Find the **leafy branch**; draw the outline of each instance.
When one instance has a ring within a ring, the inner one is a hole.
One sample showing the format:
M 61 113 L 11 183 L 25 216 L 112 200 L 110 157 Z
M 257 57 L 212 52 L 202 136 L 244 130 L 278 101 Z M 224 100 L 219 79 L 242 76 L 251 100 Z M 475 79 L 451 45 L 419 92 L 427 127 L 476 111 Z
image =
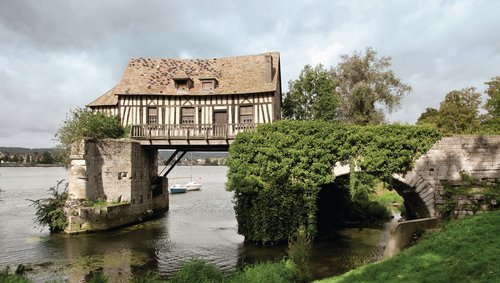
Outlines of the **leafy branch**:
M 36 200 L 27 199 L 32 202 L 30 206 L 34 207 L 36 211 L 34 220 L 38 225 L 43 226 L 48 226 L 51 232 L 63 231 L 67 224 L 66 216 L 63 209 L 66 201 L 68 197 L 68 193 L 67 188 L 68 184 L 66 183 L 62 189 L 60 188 L 62 183 L 65 180 L 59 180 L 56 185 L 52 187 L 48 190 L 52 196 L 47 198 L 44 198 Z

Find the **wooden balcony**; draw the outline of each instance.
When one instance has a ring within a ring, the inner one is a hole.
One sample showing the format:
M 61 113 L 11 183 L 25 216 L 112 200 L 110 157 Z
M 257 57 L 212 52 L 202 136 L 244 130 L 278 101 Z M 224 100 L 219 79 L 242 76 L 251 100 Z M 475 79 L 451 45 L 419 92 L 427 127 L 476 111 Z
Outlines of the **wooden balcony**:
M 132 139 L 139 140 L 144 145 L 154 145 L 166 148 L 177 148 L 181 146 L 201 146 L 203 150 L 207 146 L 222 146 L 222 150 L 227 149 L 229 145 L 238 133 L 248 131 L 254 131 L 259 124 L 247 123 L 241 123 L 237 124 L 179 124 L 157 125 L 132 125 L 130 136 Z

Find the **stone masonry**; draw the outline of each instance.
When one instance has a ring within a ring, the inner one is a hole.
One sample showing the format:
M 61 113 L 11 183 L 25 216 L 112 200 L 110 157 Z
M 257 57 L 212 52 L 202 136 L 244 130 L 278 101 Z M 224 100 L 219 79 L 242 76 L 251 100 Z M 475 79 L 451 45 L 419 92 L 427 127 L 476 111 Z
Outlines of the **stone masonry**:
M 168 209 L 168 201 L 167 180 L 157 177 L 157 150 L 142 146 L 137 142 L 126 140 L 105 140 L 100 142 L 90 141 L 85 141 L 73 147 L 72 151 L 68 190 L 69 198 L 66 208 L 69 224 L 66 232 L 70 233 L 100 230 L 105 230 L 141 221 L 157 213 Z M 97 201 L 107 204 L 103 205 L 91 205 Z
M 500 135 L 491 135 L 489 136 L 459 136 L 445 137 L 439 141 L 425 154 L 420 157 L 416 162 L 413 170 L 404 176 L 396 176 L 396 179 L 414 190 L 430 212 L 422 217 L 442 216 L 441 211 L 447 200 L 445 194 L 445 185 L 452 185 L 458 190 L 464 183 L 461 177 L 462 172 L 485 184 L 494 185 L 500 183 Z M 480 187 L 477 194 L 459 195 L 453 195 L 453 201 L 457 203 L 452 212 L 452 217 L 462 217 L 466 215 L 471 215 L 484 210 L 496 209 L 498 200 L 494 199 L 485 204 L 480 201 L 485 199 Z

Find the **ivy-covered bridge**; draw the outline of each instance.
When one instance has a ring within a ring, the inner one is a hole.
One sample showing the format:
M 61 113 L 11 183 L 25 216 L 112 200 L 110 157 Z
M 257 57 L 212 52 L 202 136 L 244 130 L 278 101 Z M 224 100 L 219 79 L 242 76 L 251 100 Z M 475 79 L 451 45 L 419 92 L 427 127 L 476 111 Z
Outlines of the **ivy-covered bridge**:
M 362 127 L 318 122 L 279 122 L 259 128 L 257 132 L 239 135 L 230 149 L 228 189 L 235 191 L 235 208 L 240 232 L 249 240 L 264 242 L 274 242 L 284 240 L 300 227 L 306 227 L 312 233 L 316 233 L 318 226 L 335 212 L 342 210 L 336 208 L 335 198 L 346 197 L 335 192 L 335 186 L 329 185 L 341 182 L 340 177 L 354 171 L 360 171 L 386 182 L 404 198 L 407 215 L 411 218 L 417 218 L 449 216 L 458 217 L 497 207 L 498 195 L 497 189 L 486 189 L 482 187 L 497 188 L 500 180 L 500 136 L 463 136 L 443 137 L 432 128 L 396 125 Z M 348 184 L 351 195 L 363 189 L 363 181 L 353 181 L 349 176 Z M 472 190 L 462 190 L 464 185 Z
M 464 185 L 463 177 L 468 176 L 480 182 L 492 185 L 498 183 L 500 176 L 500 136 L 480 136 L 471 135 L 467 136 L 460 136 L 444 137 L 433 145 L 428 151 L 417 159 L 412 170 L 404 174 L 393 174 L 393 188 L 405 199 L 405 205 L 415 218 L 440 217 L 445 203 L 445 185 L 450 187 Z M 462 199 L 459 206 L 453 211 L 454 217 L 459 217 L 473 214 L 482 208 L 474 204 L 486 197 L 479 191 L 473 199 Z M 350 165 L 337 164 L 334 169 L 335 176 L 339 177 L 350 173 Z M 362 171 L 358 166 L 355 171 Z M 485 205 L 492 206 L 491 202 Z

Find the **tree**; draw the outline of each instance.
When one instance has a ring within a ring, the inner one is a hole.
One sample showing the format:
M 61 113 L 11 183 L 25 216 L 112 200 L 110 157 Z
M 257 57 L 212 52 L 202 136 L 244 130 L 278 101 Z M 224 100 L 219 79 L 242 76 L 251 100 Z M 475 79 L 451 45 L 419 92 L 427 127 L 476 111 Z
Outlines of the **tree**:
M 314 68 L 307 64 L 300 74 L 298 79 L 289 82 L 289 92 L 286 92 L 283 104 L 283 116 L 288 119 L 295 120 L 311 120 L 315 119 L 331 121 L 335 119 L 338 105 L 338 96 L 335 91 L 335 85 L 329 71 L 324 68 L 320 63 Z
M 439 117 L 439 112 L 437 109 L 430 107 L 428 107 L 420 116 L 417 121 L 416 124 L 421 125 L 426 124 L 430 124 L 436 126 L 437 126 Z
M 47 151 L 44 151 L 42 155 L 42 157 L 40 163 L 45 164 L 50 164 L 54 163 L 54 159 L 51 153 Z
M 484 106 L 484 108 L 487 112 L 484 118 L 483 125 L 486 131 L 496 132 L 500 131 L 500 75 L 491 79 L 491 81 L 484 83 L 489 86 L 485 92 L 488 96 L 488 98 Z
M 121 138 L 124 134 L 124 129 L 121 125 L 119 118 L 107 116 L 100 112 L 94 112 L 88 109 L 77 108 L 76 110 L 72 110 L 67 115 L 62 127 L 58 131 L 55 136 L 55 140 L 59 143 L 57 149 L 56 158 L 64 163 L 64 164 L 69 165 L 69 157 L 72 144 L 83 139 L 98 140 L 108 138 Z
M 455 90 L 448 93 L 445 97 L 444 101 L 441 102 L 439 110 L 439 116 L 437 125 L 443 132 L 459 134 L 464 133 L 473 133 L 479 130 L 480 123 L 478 113 L 480 102 L 480 95 L 473 86 L 459 90 Z
M 364 54 L 356 52 L 351 56 L 345 55 L 341 56 L 341 61 L 332 73 L 336 86 L 336 90 L 340 96 L 339 118 L 343 121 L 349 123 L 362 125 L 373 124 L 379 124 L 383 122 L 385 117 L 384 113 L 377 106 L 383 105 L 390 113 L 395 108 L 399 107 L 401 98 L 405 95 L 411 92 L 411 87 L 403 83 L 390 68 L 391 64 L 391 57 L 385 57 L 377 58 L 377 54 L 371 47 L 367 47 Z

